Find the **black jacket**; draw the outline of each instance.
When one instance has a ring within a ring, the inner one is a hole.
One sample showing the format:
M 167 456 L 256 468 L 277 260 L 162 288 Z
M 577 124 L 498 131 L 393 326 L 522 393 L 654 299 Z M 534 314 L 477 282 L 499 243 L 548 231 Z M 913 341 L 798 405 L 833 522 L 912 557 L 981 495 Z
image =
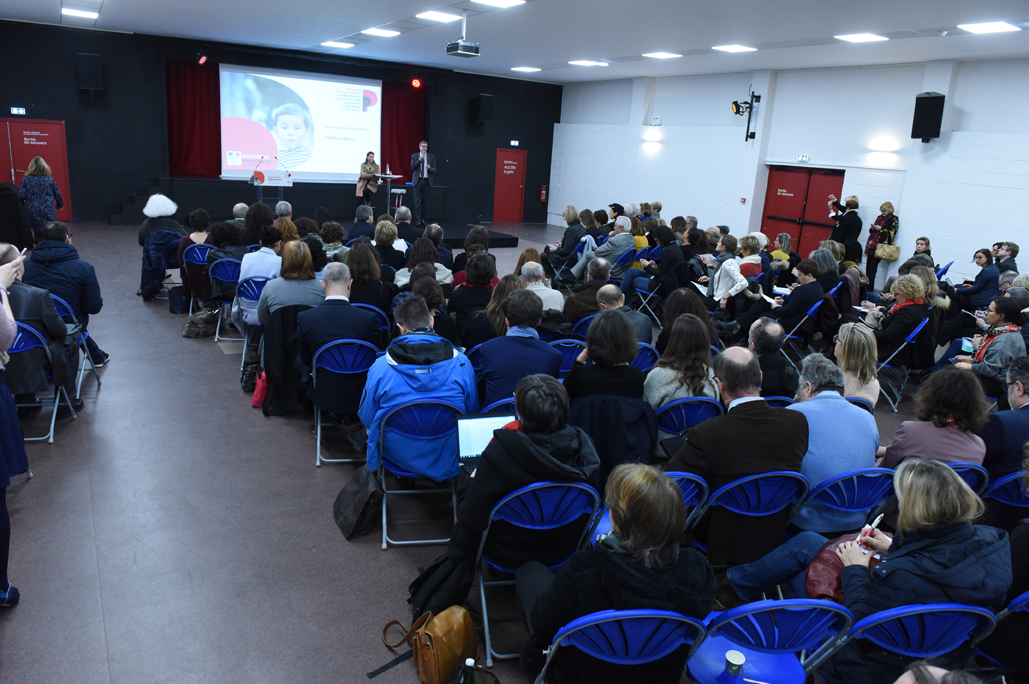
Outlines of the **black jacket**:
M 41 349 L 35 349 L 13 355 L 6 369 L 6 383 L 13 394 L 30 394 L 47 391 L 48 387 L 46 375 L 51 373 L 55 386 L 66 386 L 74 378 L 77 356 L 74 345 L 65 346 L 68 327 L 58 314 L 48 291 L 15 280 L 9 291 L 9 301 L 15 320 L 32 328 L 45 338 L 52 360 L 52 367 L 47 361 L 46 352 Z M 42 374 L 40 367 L 48 371 Z
M 822 286 L 816 281 L 796 288 L 785 300 L 784 304 L 773 312 L 775 316 L 782 326 L 787 335 L 801 322 L 808 311 L 825 293 Z
M 359 222 L 355 222 L 347 227 L 347 241 L 353 240 L 360 237 L 366 237 L 370 240 L 374 240 L 375 224 L 365 221 L 361 221 Z
M 998 273 L 1003 273 L 1007 271 L 1011 271 L 1018 273 L 1017 263 L 1013 257 L 1002 260 L 998 260 L 996 263 Z
M 34 241 L 31 228 L 25 220 L 22 211 L 22 206 L 18 198 L 18 189 L 10 182 L 0 183 L 0 242 L 6 242 L 15 246 L 19 251 L 24 248 L 32 248 Z
M 448 311 L 455 316 L 459 328 L 463 329 L 466 320 L 471 312 L 485 309 L 492 297 L 494 287 L 476 287 L 466 284 L 455 288 L 447 303 Z
M 677 264 L 685 259 L 682 247 L 675 243 L 673 243 L 663 248 L 656 264 L 649 265 L 645 270 L 648 274 L 659 280 Z
M 70 306 L 79 322 L 85 326 L 88 322 L 88 315 L 99 313 L 103 305 L 100 289 L 94 267 L 79 257 L 76 248 L 67 243 L 55 241 L 41 241 L 25 264 L 24 282 L 45 289 L 64 300 Z
M 567 227 L 561 239 L 561 246 L 556 250 L 555 254 L 558 260 L 562 262 L 566 261 L 574 251 L 583 237 L 588 233 L 579 221 Z
M 163 230 L 156 230 L 147 234 L 142 257 L 140 290 L 144 300 L 152 300 L 160 289 L 166 270 L 177 265 L 177 248 L 182 235 L 171 231 Z
M 388 316 L 392 314 L 391 307 L 392 300 L 397 293 L 397 289 L 393 284 L 379 280 L 375 281 L 354 281 L 351 290 L 350 302 L 354 304 L 360 303 L 376 307 Z
M 576 288 L 572 294 L 566 299 L 563 313 L 567 320 L 573 325 L 586 316 L 600 312 L 596 299 L 596 292 L 608 282 L 596 280 L 590 280 Z
M 711 567 L 703 555 L 695 549 L 681 549 L 676 562 L 659 569 L 650 568 L 625 553 L 601 543 L 590 549 L 579 552 L 561 567 L 548 589 L 538 598 L 531 612 L 532 635 L 522 649 L 522 670 L 534 677 L 543 666 L 542 650 L 548 646 L 559 629 L 575 619 L 604 610 L 652 609 L 672 611 L 700 619 L 706 617 L 713 607 L 715 580 Z M 548 668 L 548 682 L 594 684 L 610 682 L 644 682 L 679 681 L 686 655 L 685 649 L 675 658 L 662 659 L 654 664 L 654 670 L 641 671 L 637 665 L 629 674 L 620 666 L 589 661 L 577 665 L 573 648 L 557 654 Z
M 283 415 L 300 408 L 304 400 L 301 374 L 295 363 L 298 351 L 298 325 L 297 321 L 299 313 L 312 307 L 304 305 L 291 305 L 280 307 L 271 313 L 265 327 L 263 338 L 264 343 L 263 360 L 268 386 L 268 393 L 262 408 L 265 416 Z
M 862 221 L 856 210 L 849 211 L 837 202 L 832 203 L 842 213 L 833 217 L 837 222 L 832 231 L 829 239 L 840 243 L 841 244 L 851 240 L 857 240 L 862 230 Z
M 786 358 L 782 353 L 777 352 L 758 355 L 762 373 L 761 396 L 765 397 L 780 396 L 792 399 L 796 394 L 799 383 L 799 377 L 796 369 Z
M 879 329 L 874 332 L 878 348 L 878 361 L 883 362 L 903 344 L 906 338 L 921 322 L 925 317 L 925 312 L 922 306 L 917 304 L 910 304 L 899 308 L 896 308 L 884 318 Z M 915 345 L 908 345 L 890 360 L 890 365 L 910 367 L 916 358 Z
M 905 540 L 897 538 L 881 563 L 871 570 L 861 564 L 843 567 L 841 578 L 846 605 L 857 621 L 881 611 L 906 605 L 948 602 L 981 606 L 995 611 L 1003 606 L 1008 588 L 1012 584 L 1011 557 L 1007 533 L 994 528 L 963 523 L 940 526 L 911 536 Z M 871 684 L 894 681 L 912 659 L 890 654 L 866 640 L 857 640 L 850 643 L 819 669 L 827 684 Z
M 380 257 L 380 263 L 389 265 L 397 271 L 405 267 L 407 262 L 404 253 L 392 247 L 386 248 L 376 247 Z
M 145 246 L 146 239 L 152 232 L 161 231 L 169 231 L 177 234 L 176 244 L 178 239 L 187 234 L 180 224 L 172 217 L 159 217 L 157 218 L 148 218 L 143 221 L 138 232 L 138 241 L 140 246 Z
M 640 398 L 611 395 L 593 394 L 572 400 L 568 423 L 583 429 L 592 439 L 601 461 L 601 487 L 605 484 L 609 472 L 619 464 L 627 462 L 639 462 L 648 463 L 657 445 L 657 420 L 653 408 Z

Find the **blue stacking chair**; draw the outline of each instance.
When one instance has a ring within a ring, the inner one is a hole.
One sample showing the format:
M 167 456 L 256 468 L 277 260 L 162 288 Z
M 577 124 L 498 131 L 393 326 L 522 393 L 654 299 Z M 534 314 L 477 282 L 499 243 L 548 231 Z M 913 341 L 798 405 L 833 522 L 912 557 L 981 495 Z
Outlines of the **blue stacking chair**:
M 1026 592 L 1012 600 L 1012 602 L 1003 610 L 997 614 L 997 621 L 999 622 L 1014 613 L 1019 612 L 1029 612 L 1029 592 Z
M 578 338 L 585 340 L 588 334 L 588 329 L 593 320 L 598 314 L 592 314 L 582 318 L 573 326 L 572 335 Z
M 253 331 L 264 326 L 252 326 L 246 323 L 244 312 L 248 311 L 255 313 L 263 290 L 270 278 L 262 276 L 254 276 L 241 280 L 236 287 L 236 299 L 240 312 L 240 323 L 243 327 L 244 339 L 244 344 L 241 362 L 241 372 L 246 363 L 247 352 L 251 341 L 251 335 Z
M 564 263 L 558 263 L 550 262 L 555 272 L 555 279 L 561 279 L 571 283 L 565 286 L 571 294 L 572 289 L 572 285 L 578 285 L 581 281 L 573 274 L 573 268 L 577 263 L 585 249 L 585 243 L 579 242 L 572 253 L 568 257 Z
M 689 513 L 684 525 L 684 532 L 692 523 L 693 515 L 699 508 L 700 504 L 706 500 L 709 490 L 707 482 L 699 476 L 687 472 L 669 471 L 664 474 L 676 482 L 682 494 L 684 505 Z M 610 519 L 610 511 L 605 505 L 597 518 L 597 522 L 589 534 L 589 542 L 591 546 L 595 544 L 599 538 L 612 530 Z
M 706 624 L 707 636 L 685 665 L 690 677 L 701 684 L 710 684 L 734 681 L 725 674 L 726 651 L 738 650 L 746 657 L 739 681 L 763 682 L 771 684 L 804 682 L 807 674 L 812 671 L 847 633 L 853 623 L 853 616 L 847 609 L 829 601 L 811 599 L 761 600 L 713 616 Z M 801 661 L 798 653 L 811 651 L 811 656 Z
M 990 477 L 988 471 L 980 465 L 972 463 L 962 462 L 953 462 L 947 464 L 951 469 L 955 470 L 958 474 L 973 490 L 976 494 L 981 496 L 988 485 Z
M 710 418 L 724 414 L 724 409 L 719 401 L 706 397 L 692 397 L 673 401 L 660 407 L 656 412 L 658 430 L 675 435 L 681 435 L 685 433 L 691 428 Z
M 811 490 L 790 516 L 791 521 L 802 508 L 814 501 L 832 509 L 845 512 L 869 512 L 889 500 L 893 492 L 893 478 L 896 471 L 886 468 L 868 468 L 848 471 L 822 482 Z
M 648 247 L 644 247 L 636 251 L 635 257 L 633 261 L 637 262 L 643 259 L 647 259 L 652 258 L 649 256 L 651 249 Z
M 695 513 L 692 519 L 693 526 L 713 507 L 721 507 L 736 513 L 753 517 L 761 517 L 777 513 L 791 505 L 799 504 L 806 497 L 809 487 L 808 482 L 800 473 L 789 471 L 773 471 L 740 478 L 723 486 L 711 494 Z
M 253 253 L 259 251 L 261 248 L 261 244 L 257 243 L 256 244 L 252 244 L 248 245 L 248 247 L 249 253 Z
M 650 248 L 649 256 L 647 258 L 655 261 L 659 259 L 663 251 L 663 247 L 659 245 Z
M 379 264 L 381 274 L 389 276 L 389 282 L 394 282 L 398 270 L 387 264 Z
M 645 373 L 652 369 L 660 357 L 660 353 L 652 345 L 644 343 L 639 343 L 639 350 L 637 355 L 631 364 Z
M 818 667 L 854 639 L 867 639 L 886 651 L 911 658 L 931 658 L 951 652 L 969 640 L 975 642 L 987 635 L 996 625 L 997 617 L 990 611 L 982 607 L 950 603 L 936 603 L 904 606 L 875 613 L 856 623 L 845 636 L 831 649 L 812 657 L 812 668 Z
M 53 367 L 53 359 L 45 338 L 37 331 L 31 327 L 16 321 L 16 335 L 7 353 L 11 359 L 11 363 L 20 363 L 19 354 L 35 349 L 42 349 L 51 368 Z M 55 426 L 58 408 L 62 398 L 70 411 L 73 419 L 77 419 L 77 414 L 64 387 L 55 385 L 55 390 L 49 430 L 47 434 L 39 437 L 23 437 L 24 441 L 41 441 L 45 440 L 52 444 L 54 440 Z M 44 405 L 42 401 L 30 403 L 17 403 L 16 407 L 35 407 Z M 47 373 L 46 369 L 40 366 L 39 373 Z M 52 376 L 47 374 L 46 379 L 52 382 Z
M 406 540 L 395 540 L 388 537 L 387 526 L 387 502 L 390 495 L 409 494 L 450 493 L 454 520 L 457 516 L 456 490 L 454 478 L 450 478 L 448 488 L 390 490 L 385 475 L 386 471 L 400 477 L 415 478 L 425 477 L 420 473 L 407 470 L 390 462 L 385 451 L 385 436 L 387 432 L 398 434 L 410 441 L 412 453 L 418 453 L 419 440 L 437 438 L 446 434 L 455 434 L 454 470 L 457 470 L 458 455 L 456 445 L 457 416 L 465 414 L 462 409 L 450 403 L 441 401 L 416 401 L 403 404 L 391 410 L 380 423 L 379 446 L 380 465 L 378 472 L 383 491 L 382 504 L 382 549 L 386 550 L 389 544 L 406 545 L 448 544 L 450 538 Z
M 83 354 L 83 359 L 77 371 L 76 392 L 76 399 L 81 397 L 81 385 L 86 374 L 88 365 L 88 370 L 92 372 L 99 388 L 101 384 L 99 375 L 90 355 L 86 342 L 90 335 L 87 331 L 79 329 L 75 336 L 75 342 Z M 71 308 L 65 300 L 51 293 L 57 313 L 65 322 L 74 325 L 79 323 Z
M 514 398 L 509 398 L 496 401 L 481 409 L 480 413 L 485 414 L 512 414 L 516 413 L 516 406 Z
M 722 352 L 722 350 L 717 347 L 713 345 L 711 345 L 712 357 L 712 359 Z
M 207 259 L 208 252 L 213 249 L 212 245 L 205 243 L 196 243 L 187 247 L 184 251 L 183 257 L 187 271 L 191 270 L 191 266 L 199 267 L 201 272 L 205 272 L 208 268 Z M 194 311 L 195 296 L 191 293 L 191 297 L 189 314 L 192 315 Z
M 552 342 L 549 344 L 562 353 L 562 361 L 560 369 L 560 373 L 567 373 L 571 371 L 578 357 L 586 345 L 578 340 L 566 339 Z
M 992 482 L 982 494 L 982 498 L 995 500 L 1003 504 L 1018 507 L 1029 507 L 1029 499 L 1024 482 L 1026 471 L 1022 470 L 1002 477 Z
M 514 584 L 514 579 L 484 580 L 482 569 L 483 564 L 504 575 L 513 576 L 517 571 L 517 567 L 510 568 L 501 566 L 492 561 L 485 552 L 486 542 L 494 521 L 503 521 L 524 530 L 550 530 L 581 523 L 582 530 L 575 543 L 562 550 L 547 549 L 551 557 L 562 556 L 561 561 L 547 566 L 554 571 L 576 552 L 586 534 L 600 506 L 600 495 L 590 486 L 584 483 L 539 482 L 523 487 L 504 496 L 493 506 L 477 552 L 475 566 L 479 582 L 486 651 L 487 666 L 492 667 L 493 659 L 509 659 L 518 657 L 518 653 L 498 653 L 492 647 L 485 590 L 487 586 L 501 586 Z M 528 562 L 535 559 L 526 557 L 521 563 Z
M 901 366 L 893 366 L 889 363 L 902 349 L 909 345 L 914 345 L 919 335 L 930 319 L 926 317 L 905 339 L 903 344 L 884 361 L 878 365 L 880 384 L 880 393 L 887 401 L 895 413 L 901 400 L 902 393 L 908 378 L 908 368 Z M 886 375 L 881 374 L 882 369 L 890 369 L 896 371 L 900 374 L 896 384 Z M 888 392 L 886 388 L 890 389 L 893 393 Z
M 801 348 L 796 345 L 803 342 L 803 336 L 796 333 L 807 320 L 815 316 L 825 300 L 824 298 L 819 300 L 809 308 L 805 315 L 789 333 L 785 337 L 783 346 L 780 351 L 796 370 L 800 370 L 796 363 L 791 359 L 787 350 L 787 346 L 795 352 L 799 359 L 803 358 L 803 352 Z
M 865 399 L 856 397 L 846 397 L 846 400 L 852 404 L 864 409 L 870 413 L 874 415 L 874 407 L 872 403 Z
M 655 321 L 660 330 L 664 330 L 661 320 L 651 306 L 651 302 L 658 303 L 653 300 L 659 300 L 664 299 L 660 293 L 661 285 L 657 278 L 652 278 L 650 286 L 653 289 L 649 290 L 643 288 L 637 287 L 636 292 L 639 297 L 639 302 L 636 310 L 646 309 L 647 314 Z
M 476 371 L 480 370 L 482 362 L 481 349 L 482 343 L 473 347 L 466 352 L 466 355 L 474 370 Z
M 788 397 L 780 396 L 771 396 L 767 397 L 764 397 L 765 402 L 771 407 L 781 408 L 785 408 L 796 403 L 794 400 Z
M 937 280 L 942 280 L 949 270 L 949 268 L 953 265 L 954 261 L 951 261 L 944 266 L 937 270 L 936 274 Z
M 345 375 L 366 373 L 374 362 L 380 350 L 373 345 L 363 341 L 345 339 L 328 343 L 317 350 L 313 356 L 311 374 L 313 387 L 317 389 L 319 371 Z M 323 462 L 336 463 L 365 462 L 366 458 L 348 459 L 330 459 L 321 457 L 322 441 L 322 430 L 321 409 L 315 401 L 316 445 L 316 466 L 320 466 Z
M 616 266 L 622 266 L 628 268 L 636 259 L 637 251 L 631 248 L 624 252 L 616 259 L 612 265 L 612 267 Z M 620 284 L 621 279 L 617 278 L 609 278 L 609 283 L 616 284 L 616 285 Z
M 389 318 L 382 310 L 372 305 L 358 303 L 354 303 L 353 306 L 369 311 L 375 314 L 379 325 L 380 331 L 388 335 L 391 326 Z
M 593 613 L 568 623 L 557 632 L 550 647 L 546 651 L 546 663 L 535 684 L 542 684 L 546 681 L 547 667 L 560 648 L 574 648 L 593 658 L 612 665 L 631 666 L 653 662 L 669 656 L 681 648 L 683 664 L 687 661 L 694 648 L 704 640 L 705 627 L 695 618 L 669 611 L 636 609 L 632 610 L 609 610 Z
M 216 260 L 210 264 L 209 273 L 212 281 L 218 281 L 232 284 L 234 290 L 238 283 L 240 276 L 241 260 L 225 258 Z M 244 338 L 228 338 L 220 336 L 223 315 L 226 307 L 231 305 L 231 301 L 221 298 L 219 302 L 219 310 L 215 338 L 216 343 L 222 340 L 231 341 L 245 341 Z

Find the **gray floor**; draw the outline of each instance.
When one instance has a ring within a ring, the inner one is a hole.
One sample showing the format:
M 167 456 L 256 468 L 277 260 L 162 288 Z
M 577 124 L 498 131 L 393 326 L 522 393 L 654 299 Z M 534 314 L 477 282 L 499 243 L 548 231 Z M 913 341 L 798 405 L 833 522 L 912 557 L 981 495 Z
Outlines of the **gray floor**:
M 357 682 L 394 656 L 381 643 L 380 628 L 392 617 L 410 623 L 407 587 L 418 571 L 442 552 L 442 547 L 379 548 L 379 530 L 348 544 L 332 520 L 332 503 L 355 469 L 349 465 L 314 466 L 314 438 L 308 418 L 265 418 L 239 389 L 239 358 L 232 346 L 181 337 L 182 316 L 169 315 L 165 301 L 145 303 L 136 296 L 140 257 L 135 228 L 76 223 L 73 240 L 83 257 L 95 265 L 106 302 L 102 313 L 91 321 L 91 331 L 113 360 L 101 372 L 103 387 L 87 379 L 82 389 L 86 407 L 76 420 L 59 421 L 55 444 L 29 443 L 33 480 L 17 476 L 6 494 L 13 522 L 10 579 L 23 592 L 21 605 L 0 615 L 0 683 L 99 682 Z M 398 535 L 446 534 L 447 503 L 428 501 L 390 509 Z M 497 250 L 499 272 L 511 272 L 521 249 L 561 237 L 560 227 L 507 225 L 492 227 L 524 238 L 519 249 Z M 511 593 L 495 594 L 498 646 L 516 651 L 524 634 Z M 913 405 L 908 397 L 899 415 L 880 404 L 876 420 L 886 443 Z M 375 679 L 376 684 L 418 681 L 413 664 L 406 662 Z M 506 661 L 493 670 L 504 683 L 524 681 L 514 661 Z M 29 435 L 46 431 L 41 418 L 22 425 Z M 351 453 L 346 439 L 336 439 L 330 453 Z

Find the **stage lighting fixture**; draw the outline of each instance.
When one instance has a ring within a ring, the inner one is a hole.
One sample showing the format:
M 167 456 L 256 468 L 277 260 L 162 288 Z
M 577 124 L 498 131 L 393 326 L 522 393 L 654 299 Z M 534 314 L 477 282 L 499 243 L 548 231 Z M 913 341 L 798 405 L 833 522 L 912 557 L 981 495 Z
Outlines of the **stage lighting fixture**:
M 412 87 L 416 88 L 420 88 L 422 84 L 419 78 L 413 78 L 411 82 Z
M 203 49 L 198 52 L 197 62 L 199 65 L 203 65 L 207 63 L 208 58 L 207 54 L 209 49 Z
M 750 100 L 742 102 L 736 101 L 732 102 L 731 107 L 733 114 L 741 116 L 748 114 L 747 125 L 745 135 L 745 140 L 751 140 L 756 137 L 756 133 L 750 131 L 751 119 L 753 112 L 753 104 L 761 102 L 761 96 L 751 92 L 750 95 Z
M 733 114 L 737 115 L 742 116 L 749 111 L 751 105 L 750 102 L 745 102 L 741 103 L 737 101 L 733 101 L 731 105 L 732 110 Z

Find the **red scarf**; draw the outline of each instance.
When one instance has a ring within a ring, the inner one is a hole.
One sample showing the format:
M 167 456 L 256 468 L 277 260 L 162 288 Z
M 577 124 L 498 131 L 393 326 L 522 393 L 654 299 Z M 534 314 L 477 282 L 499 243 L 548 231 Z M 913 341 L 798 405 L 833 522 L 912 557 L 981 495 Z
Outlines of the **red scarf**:
M 987 333 L 982 343 L 976 352 L 974 357 L 976 362 L 983 363 L 987 349 L 1000 335 L 1009 332 L 1015 332 L 1020 330 L 1020 326 L 1012 324 L 1008 324 L 1002 327 L 992 326 Z
M 908 300 L 902 303 L 896 303 L 892 309 L 890 309 L 890 313 L 895 313 L 901 308 L 911 305 L 923 305 L 923 299 L 918 299 L 914 300 Z

